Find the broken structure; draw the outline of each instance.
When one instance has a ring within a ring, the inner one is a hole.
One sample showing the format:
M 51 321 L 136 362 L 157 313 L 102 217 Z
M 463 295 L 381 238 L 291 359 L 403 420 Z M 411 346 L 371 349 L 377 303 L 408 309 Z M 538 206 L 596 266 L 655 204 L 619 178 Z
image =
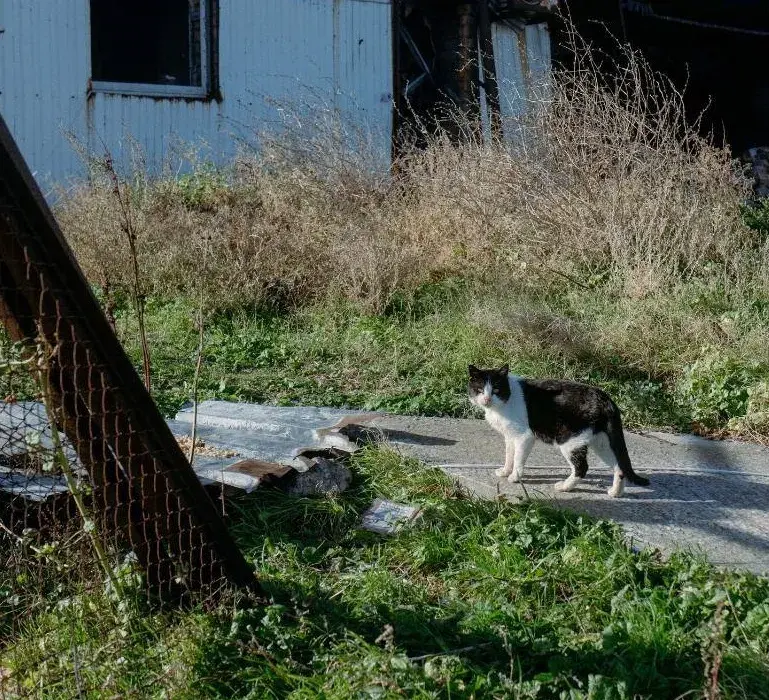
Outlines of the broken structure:
M 392 138 L 409 118 L 408 101 L 418 117 L 448 98 L 471 114 L 485 98 L 482 86 L 494 83 L 488 72 L 483 81 L 478 74 L 478 43 L 493 50 L 502 112 L 522 110 L 530 74 L 548 68 L 550 52 L 546 20 L 553 4 L 547 0 L 264 0 L 174 0 L 119 3 L 103 0 L 44 0 L 0 4 L 0 110 L 37 180 L 45 185 L 88 174 L 79 150 L 103 156 L 106 149 L 119 167 L 135 163 L 153 175 L 165 167 L 175 173 L 190 154 L 221 165 L 230 162 L 240 147 L 259 148 L 261 135 L 291 126 L 304 137 L 339 121 L 345 138 L 359 150 L 361 142 L 387 166 L 391 154 Z

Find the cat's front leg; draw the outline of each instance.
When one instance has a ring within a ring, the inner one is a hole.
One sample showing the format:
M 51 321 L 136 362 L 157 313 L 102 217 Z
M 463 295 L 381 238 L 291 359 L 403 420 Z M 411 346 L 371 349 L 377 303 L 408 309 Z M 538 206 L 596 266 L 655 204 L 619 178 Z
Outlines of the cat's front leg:
M 535 440 L 533 434 L 529 433 L 515 441 L 514 446 L 514 468 L 508 479 L 510 482 L 517 483 L 522 480 L 524 471 L 525 464 L 532 450 Z
M 505 459 L 504 466 L 496 470 L 495 471 L 495 475 L 501 478 L 509 477 L 515 471 L 515 458 L 516 442 L 514 437 L 505 435 Z

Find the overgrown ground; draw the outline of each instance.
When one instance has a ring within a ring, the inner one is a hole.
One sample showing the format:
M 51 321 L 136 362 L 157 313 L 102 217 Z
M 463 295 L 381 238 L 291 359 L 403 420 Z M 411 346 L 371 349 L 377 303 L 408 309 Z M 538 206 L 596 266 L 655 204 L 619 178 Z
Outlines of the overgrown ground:
M 614 394 L 631 424 L 765 437 L 769 430 L 769 203 L 747 204 L 749 186 L 728 151 L 702 139 L 686 120 L 680 96 L 631 54 L 620 80 L 608 82 L 587 59 L 573 71 L 557 74 L 545 99 L 533 99 L 529 114 L 508 127 L 514 143 L 468 141 L 457 145 L 441 134 L 430 136 L 427 150 L 405 149 L 395 178 L 378 171 L 364 144 L 351 156 L 348 135 L 321 129 L 317 140 L 267 139 L 259 155 L 244 153 L 231 168 L 217 169 L 199 164 L 187 175 L 149 180 L 145 172 L 115 173 L 93 158 L 91 185 L 65 193 L 57 212 L 79 260 L 140 365 L 135 301 L 145 299 L 157 398 L 169 414 L 190 397 L 202 319 L 202 395 L 258 401 L 367 406 L 405 412 L 460 415 L 469 409 L 463 400 L 466 365 L 508 361 L 518 373 L 572 377 L 602 384 Z
M 283 494 L 263 489 L 236 504 L 231 527 L 242 549 L 257 568 L 271 601 L 266 607 L 226 604 L 215 609 L 151 615 L 137 601 L 115 607 L 99 592 L 73 595 L 66 602 L 27 621 L 24 632 L 0 652 L 9 696 L 20 682 L 24 693 L 41 697 L 306 698 L 601 698 L 769 698 L 769 580 L 743 574 L 719 573 L 699 559 L 681 555 L 664 564 L 652 551 L 631 551 L 617 527 L 537 506 L 478 501 L 464 495 L 438 470 L 425 468 L 387 452 L 370 450 L 355 458 L 353 488 L 338 499 L 287 499 Z M 356 529 L 360 514 L 376 495 L 423 505 L 423 517 L 410 528 L 388 539 Z
M 137 310 L 145 312 L 154 394 L 168 415 L 191 397 L 200 358 L 199 397 L 364 407 L 411 413 L 466 415 L 465 365 L 508 362 L 520 374 L 579 378 L 603 385 L 616 397 L 630 426 L 657 426 L 769 438 L 769 204 L 745 207 L 749 188 L 727 152 L 701 139 L 686 121 L 680 98 L 631 55 L 621 81 L 606 84 L 589 63 L 556 77 L 547 95 L 518 123 L 515 144 L 467 142 L 459 146 L 438 134 L 424 151 L 406 149 L 396 178 L 378 174 L 363 147 L 352 157 L 334 132 L 313 141 L 276 140 L 224 170 L 199 165 L 188 175 L 151 180 L 141 171 L 114 174 L 96 158 L 91 183 L 62 197 L 57 214 L 82 266 L 138 366 L 142 366 Z M 132 602 L 115 609 L 102 594 L 51 588 L 46 612 L 29 616 L 20 635 L 7 636 L 0 652 L 0 683 L 50 697 L 73 697 L 86 687 L 90 697 L 365 697 L 768 698 L 769 582 L 761 577 L 715 571 L 706 563 L 683 555 L 662 563 L 653 552 L 634 553 L 612 525 L 531 505 L 479 502 L 463 496 L 440 473 L 374 450 L 356 459 L 354 487 L 338 499 L 296 500 L 263 489 L 240 502 L 231 517 L 239 543 L 260 572 L 272 601 L 267 607 L 154 614 Z M 360 513 L 378 495 L 425 505 L 424 516 L 415 528 L 385 540 L 355 528 Z M 6 611 L 17 610 L 29 583 L 7 572 L 0 590 Z M 44 550 L 38 568 L 55 576 L 73 566 Z
M 662 298 L 626 299 L 609 297 L 605 290 L 564 289 L 512 294 L 507 289 L 489 288 L 457 277 L 421 286 L 405 303 L 397 300 L 377 315 L 346 301 L 325 302 L 283 313 L 247 309 L 211 314 L 205 327 L 204 358 L 200 380 L 201 396 L 240 401 L 356 407 L 414 414 L 463 416 L 471 414 L 465 391 L 467 363 L 500 364 L 507 362 L 522 375 L 567 377 L 602 385 L 617 399 L 629 427 L 657 427 L 708 432 L 721 431 L 760 439 L 767 436 L 769 361 L 767 351 L 769 308 L 761 299 L 731 299 L 706 282 L 693 283 Z M 152 300 L 148 308 L 148 330 L 153 350 L 155 393 L 169 415 L 190 398 L 198 340 L 194 302 Z M 118 323 L 139 366 L 140 356 L 130 310 L 117 314 Z

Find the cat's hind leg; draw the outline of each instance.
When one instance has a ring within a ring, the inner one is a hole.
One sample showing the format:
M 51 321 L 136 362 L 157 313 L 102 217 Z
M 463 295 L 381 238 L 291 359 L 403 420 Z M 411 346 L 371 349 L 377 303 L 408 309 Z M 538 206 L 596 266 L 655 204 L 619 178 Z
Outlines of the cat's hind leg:
M 624 492 L 625 484 L 625 478 L 621 470 L 618 465 L 618 460 L 611 447 L 608 438 L 605 433 L 598 433 L 592 444 L 592 446 L 598 456 L 608 467 L 613 468 L 613 482 L 607 493 L 610 497 L 615 498 L 621 497 Z
M 587 445 L 583 444 L 578 445 L 570 444 L 571 440 L 560 447 L 562 453 L 569 463 L 571 467 L 571 474 L 567 479 L 557 482 L 554 486 L 556 491 L 566 492 L 574 490 L 585 476 L 588 470 L 587 454 L 588 450 Z
M 614 474 L 613 483 L 607 493 L 610 497 L 615 498 L 621 497 L 624 492 L 625 482 L 625 477 L 621 470 L 618 466 L 614 466 Z

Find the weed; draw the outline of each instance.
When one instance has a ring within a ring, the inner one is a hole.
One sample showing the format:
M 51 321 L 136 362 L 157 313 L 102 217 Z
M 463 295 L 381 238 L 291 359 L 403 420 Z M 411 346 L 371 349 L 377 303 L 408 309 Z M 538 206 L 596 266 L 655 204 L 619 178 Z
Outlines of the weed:
M 763 198 L 753 205 L 743 205 L 742 210 L 742 216 L 743 220 L 747 226 L 759 232 L 765 236 L 769 235 L 769 198 Z
M 96 592 L 85 592 L 65 607 L 33 616 L 22 634 L 7 641 L 0 662 L 25 689 L 45 689 L 46 698 L 77 695 L 70 669 L 73 642 L 80 657 L 80 684 L 90 696 L 336 698 L 362 697 L 549 698 L 677 697 L 701 692 L 705 681 L 724 698 L 766 698 L 767 651 L 766 614 L 769 581 L 752 575 L 718 572 L 699 559 L 680 553 L 664 564 L 653 551 L 632 552 L 616 526 L 541 506 L 479 501 L 469 497 L 440 472 L 386 451 L 368 450 L 355 457 L 353 486 L 341 497 L 292 499 L 265 488 L 239 500 L 230 518 L 233 533 L 258 570 L 271 601 L 263 608 L 223 605 L 214 610 L 153 614 L 127 606 L 121 623 Z M 360 514 L 376 495 L 421 504 L 424 515 L 412 526 L 388 539 L 357 529 Z M 128 624 L 138 614 L 144 618 L 141 626 Z
M 638 56 L 628 51 L 616 82 L 606 80 L 585 49 L 573 70 L 556 71 L 547 93 L 532 101 L 523 117 L 507 125 L 508 133 L 525 137 L 456 144 L 445 131 L 429 135 L 427 149 L 406 148 L 400 160 L 397 179 L 383 177 L 365 144 L 349 144 L 350 135 L 329 125 L 326 142 L 290 134 L 267 140 L 261 153 L 245 153 L 229 168 L 218 170 L 205 162 L 183 177 L 147 182 L 146 175 L 126 176 L 125 195 L 135 209 L 134 223 L 143 231 L 137 252 L 147 291 L 166 298 L 194 292 L 202 246 L 211 240 L 211 266 L 204 282 L 212 307 L 221 310 L 256 304 L 281 311 L 340 297 L 375 312 L 403 309 L 436 282 L 448 277 L 503 284 L 512 291 L 602 287 L 607 292 L 635 299 L 665 293 L 683 282 L 717 277 L 730 287 L 752 275 L 761 281 L 765 236 L 741 223 L 740 209 L 748 184 L 736 174 L 728 151 L 708 143 L 685 118 L 681 97 Z M 62 202 L 58 212 L 65 231 L 89 277 L 100 285 L 103 276 L 126 289 L 132 285 L 119 212 L 111 204 L 111 184 L 96 177 L 88 187 L 76 188 Z M 755 228 L 759 209 L 742 212 Z
M 200 398 L 291 404 L 343 406 L 410 414 L 474 416 L 465 394 L 467 363 L 509 363 L 514 371 L 525 376 L 557 376 L 598 384 L 617 399 L 628 426 L 689 429 L 695 420 L 702 428 L 733 430 L 736 434 L 764 434 L 768 424 L 764 385 L 769 381 L 769 356 L 760 342 L 768 328 L 765 312 L 752 310 L 741 299 L 720 301 L 710 312 L 691 289 L 659 301 L 606 298 L 600 291 L 584 290 L 557 298 L 534 295 L 514 297 L 461 282 L 446 282 L 392 307 L 386 315 L 372 315 L 351 303 L 329 302 L 282 315 L 252 311 L 212 314 L 206 324 L 199 377 Z M 148 333 L 153 346 L 155 395 L 165 412 L 171 415 L 190 397 L 199 336 L 191 320 L 195 306 L 182 300 L 166 303 L 150 300 L 147 315 Z M 130 309 L 124 307 L 116 315 L 119 330 L 137 364 L 142 361 Z
M 766 367 L 762 367 L 756 362 L 747 362 L 734 359 L 714 348 L 705 348 L 702 357 L 686 368 L 678 389 L 692 407 L 692 417 L 707 426 L 714 427 L 732 419 L 744 417 L 747 413 L 751 391 L 761 377 L 765 377 L 769 371 Z

